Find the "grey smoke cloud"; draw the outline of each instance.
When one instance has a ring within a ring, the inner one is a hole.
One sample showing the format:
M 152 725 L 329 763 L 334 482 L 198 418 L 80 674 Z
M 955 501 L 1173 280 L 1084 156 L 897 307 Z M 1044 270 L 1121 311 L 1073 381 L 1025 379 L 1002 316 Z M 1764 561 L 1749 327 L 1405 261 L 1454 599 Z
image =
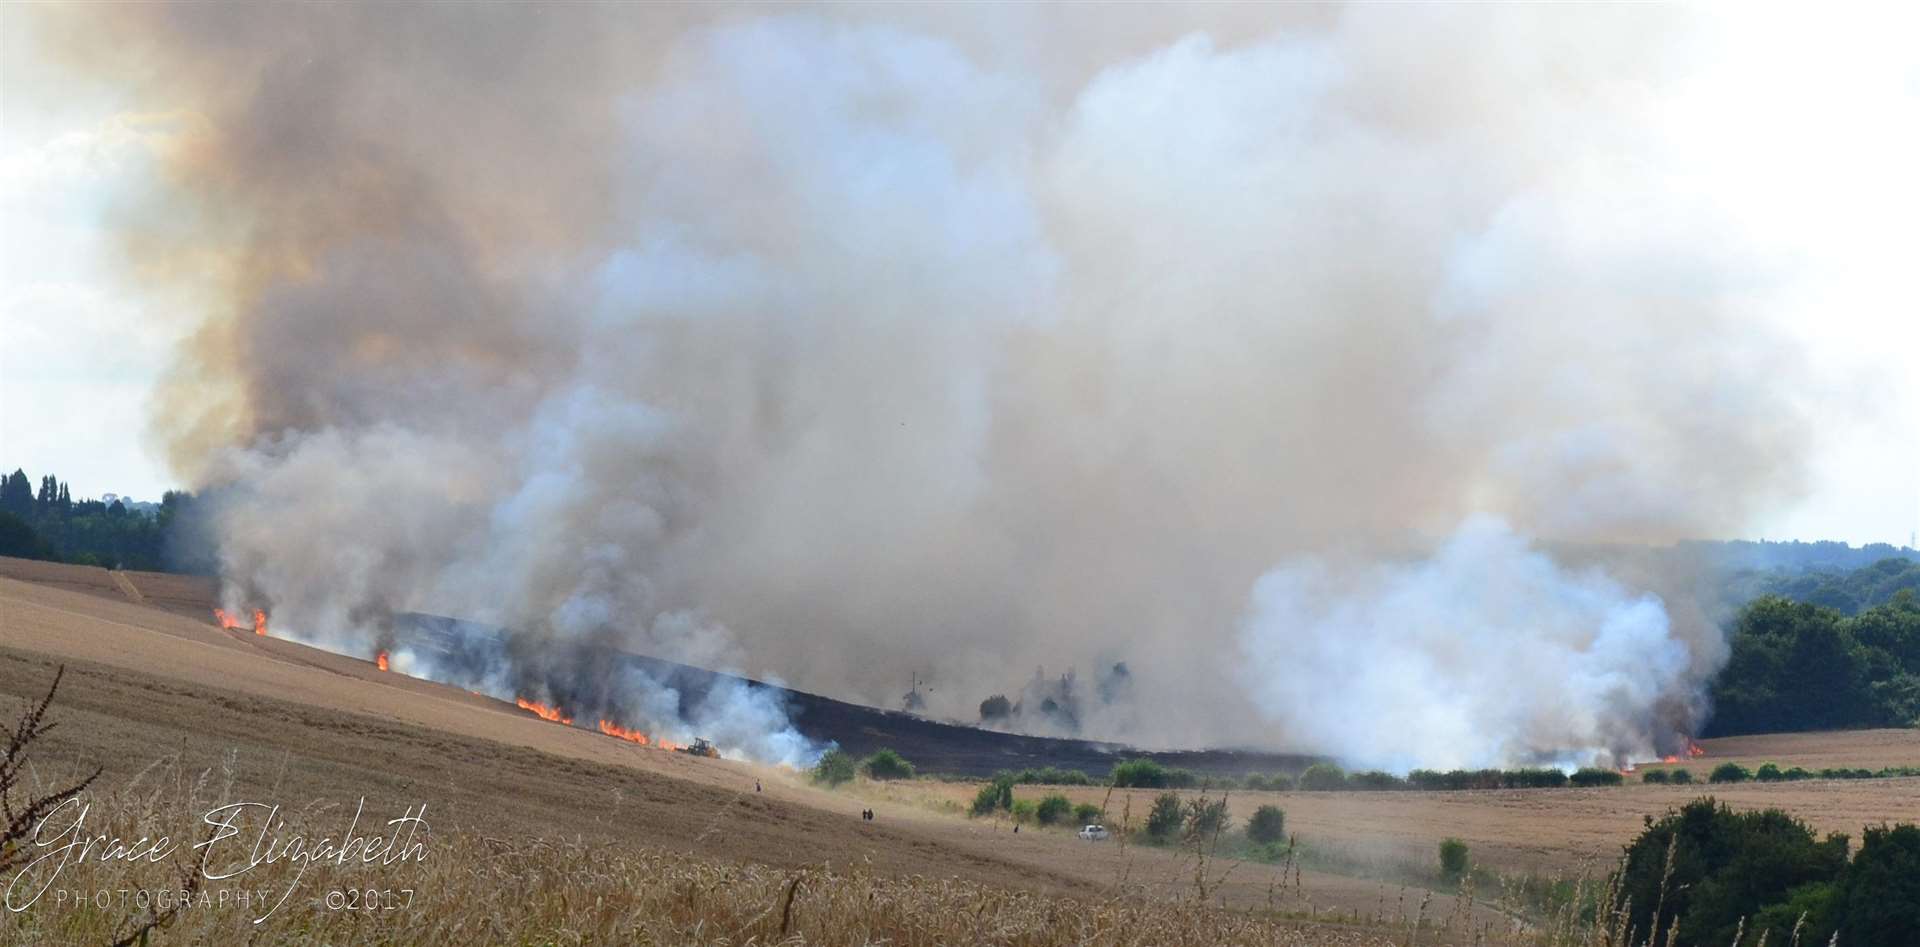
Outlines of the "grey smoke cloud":
M 1560 565 L 1526 542 L 1647 542 L 1721 533 L 1799 489 L 1808 430 L 1793 351 L 1749 315 L 1770 264 L 1677 173 L 1685 143 L 1649 116 L 1700 26 L 1668 10 L 1116 8 L 961 9 L 335 6 L 121 8 L 73 42 L 79 61 L 133 81 L 142 99 L 200 110 L 207 128 L 176 156 L 170 189 L 129 221 L 136 258 L 193 253 L 224 261 L 204 326 L 158 401 L 156 425 L 182 472 L 227 489 L 220 529 L 231 586 L 273 601 L 277 624 L 353 649 L 396 610 L 444 613 L 784 678 L 803 689 L 891 704 L 914 671 L 932 677 L 931 712 L 969 718 L 982 696 L 1016 689 L 1033 669 L 1131 667 L 1133 702 L 1083 719 L 1083 733 L 1153 743 L 1239 743 L 1345 753 L 1391 766 L 1641 753 L 1691 725 L 1720 647 L 1704 613 L 1629 565 Z M 1513 689 L 1489 672 L 1450 677 L 1458 652 L 1512 648 L 1486 669 L 1568 674 L 1563 688 Z M 1393 739 L 1395 722 L 1438 700 L 1459 710 L 1414 746 Z M 1361 644 L 1405 672 L 1398 687 L 1354 670 Z M 1518 583 L 1503 609 L 1487 611 L 1474 583 Z M 1431 612 L 1448 621 L 1403 631 L 1402 616 Z

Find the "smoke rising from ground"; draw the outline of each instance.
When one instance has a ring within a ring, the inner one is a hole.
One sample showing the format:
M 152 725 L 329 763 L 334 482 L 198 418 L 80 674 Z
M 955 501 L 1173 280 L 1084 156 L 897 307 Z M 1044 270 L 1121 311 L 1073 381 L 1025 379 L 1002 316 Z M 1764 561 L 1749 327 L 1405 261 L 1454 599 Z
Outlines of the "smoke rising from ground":
M 1560 564 L 1529 541 L 1647 543 L 1728 532 L 1799 488 L 1808 429 L 1795 356 L 1759 319 L 1774 265 L 1708 197 L 1660 103 L 1684 84 L 1698 26 L 1671 9 L 854 7 L 848 9 L 324 5 L 291 8 L 189 5 L 58 11 L 46 26 L 82 66 L 130 84 L 145 107 L 195 112 L 165 192 L 127 213 L 130 258 L 158 279 L 188 272 L 207 286 L 208 315 L 157 402 L 155 426 L 181 473 L 220 491 L 224 573 L 235 593 L 271 601 L 277 627 L 364 649 L 396 611 L 440 613 L 785 679 L 802 688 L 890 705 L 918 671 L 933 714 L 971 719 L 980 698 L 1017 689 L 1032 668 L 1131 668 L 1130 701 L 1086 705 L 1081 733 L 1151 743 L 1242 744 L 1337 752 L 1390 765 L 1473 764 L 1646 752 L 1690 727 L 1721 648 L 1705 616 L 1632 568 Z

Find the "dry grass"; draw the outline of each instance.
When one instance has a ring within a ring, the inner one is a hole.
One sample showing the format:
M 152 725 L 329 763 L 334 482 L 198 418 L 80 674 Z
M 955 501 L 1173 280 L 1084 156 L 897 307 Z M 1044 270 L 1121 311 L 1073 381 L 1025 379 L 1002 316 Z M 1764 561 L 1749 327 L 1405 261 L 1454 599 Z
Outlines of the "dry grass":
M 1121 884 L 1098 899 L 1009 890 L 953 878 L 881 875 L 865 868 L 836 872 L 823 867 L 777 868 L 574 838 L 494 837 L 476 828 L 434 828 L 420 861 L 358 870 L 316 864 L 303 875 L 287 860 L 260 866 L 239 882 L 208 881 L 195 900 L 154 932 L 151 943 L 328 945 L 847 944 L 932 945 L 1255 945 L 1351 947 L 1482 945 L 1489 947 L 1629 947 L 1661 943 L 1652 933 L 1624 929 L 1624 912 L 1608 882 L 1581 879 L 1566 907 L 1533 923 L 1476 924 L 1472 886 L 1450 897 L 1414 890 L 1367 918 L 1302 917 L 1289 909 L 1288 892 L 1277 890 L 1270 910 L 1231 910 L 1195 897 L 1167 900 Z M 180 860 L 137 866 L 92 860 L 70 864 L 41 902 L 0 925 L 0 945 L 107 944 L 151 916 L 127 897 L 104 906 L 52 900 L 55 891 L 177 890 L 181 868 L 195 868 L 190 847 L 182 843 Z M 147 769 L 120 791 L 90 795 L 90 824 L 124 834 L 195 838 L 202 812 L 234 799 L 235 773 L 230 769 L 185 773 L 170 759 Z M 279 834 L 339 832 L 344 814 L 318 805 L 292 814 Z M 345 889 L 380 892 L 357 907 L 342 907 L 331 893 Z M 248 905 L 220 897 L 242 887 L 268 895 Z M 294 893 L 272 913 L 264 910 L 291 886 Z
M 1167 902 L 1122 888 L 1098 900 L 1008 890 L 946 877 L 886 877 L 864 869 L 835 873 L 819 867 L 788 869 L 718 860 L 581 839 L 496 838 L 474 828 L 435 829 L 419 862 L 354 870 L 316 863 L 302 878 L 289 860 L 262 865 L 237 882 L 208 881 L 195 902 L 155 932 L 154 943 L 237 944 L 815 944 L 1179 944 L 1380 945 L 1408 943 L 1415 936 L 1411 924 L 1352 925 L 1305 921 L 1276 912 L 1235 911 L 1191 899 Z M 180 867 L 194 868 L 192 848 L 182 843 L 174 863 L 137 865 L 93 860 L 69 864 L 39 903 L 0 926 L 0 944 L 104 944 L 147 917 L 136 895 L 117 896 L 105 906 L 55 898 L 56 892 L 174 891 Z M 205 837 L 199 815 L 234 798 L 235 773 L 228 769 L 188 774 L 169 761 L 150 768 L 119 791 L 90 795 L 89 825 L 127 836 Z M 279 835 L 338 833 L 345 820 L 341 812 L 315 807 L 291 815 Z M 329 892 L 347 888 L 382 891 L 373 909 L 329 907 Z M 1438 911 L 1424 922 L 1426 943 L 1462 942 L 1439 927 Z M 290 885 L 296 892 L 258 924 L 253 920 Z M 234 890 L 269 891 L 269 898 L 240 906 Z

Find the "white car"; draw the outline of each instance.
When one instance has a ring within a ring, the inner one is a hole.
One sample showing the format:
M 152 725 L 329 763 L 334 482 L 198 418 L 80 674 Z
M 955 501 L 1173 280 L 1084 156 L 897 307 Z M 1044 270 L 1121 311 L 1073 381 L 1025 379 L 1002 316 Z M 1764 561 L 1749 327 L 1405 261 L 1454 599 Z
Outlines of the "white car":
M 1087 825 L 1078 832 L 1080 838 L 1090 841 L 1101 841 L 1109 838 L 1108 830 L 1100 825 Z

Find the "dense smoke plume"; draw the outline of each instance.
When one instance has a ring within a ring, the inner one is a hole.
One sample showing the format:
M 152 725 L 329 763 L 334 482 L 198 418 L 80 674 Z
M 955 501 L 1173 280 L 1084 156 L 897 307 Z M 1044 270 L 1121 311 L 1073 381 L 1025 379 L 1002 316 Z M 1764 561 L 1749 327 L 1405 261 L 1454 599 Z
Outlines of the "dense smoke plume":
M 1391 766 L 1590 760 L 1655 752 L 1697 723 L 1699 685 L 1723 658 L 1717 632 L 1679 586 L 1624 559 L 1564 562 L 1554 549 L 1724 534 L 1799 488 L 1807 426 L 1792 353 L 1754 316 L 1770 267 L 1681 161 L 1693 132 L 1662 109 L 1700 36 L 1684 10 L 1538 7 L 730 7 L 334 4 L 85 6 L 49 12 L 44 32 L 84 68 L 127 85 L 144 108 L 191 113 L 164 192 L 126 214 L 130 258 L 154 278 L 203 280 L 209 312 L 159 397 L 154 422 L 180 473 L 219 493 L 223 570 L 233 595 L 271 602 L 277 627 L 364 652 L 398 611 L 458 615 L 563 642 L 594 641 L 890 706 L 915 673 L 931 677 L 930 714 L 973 720 L 980 697 L 1016 691 L 1029 668 L 1131 668 L 1127 701 L 1082 701 L 1079 732 L 1146 743 L 1280 746 Z

